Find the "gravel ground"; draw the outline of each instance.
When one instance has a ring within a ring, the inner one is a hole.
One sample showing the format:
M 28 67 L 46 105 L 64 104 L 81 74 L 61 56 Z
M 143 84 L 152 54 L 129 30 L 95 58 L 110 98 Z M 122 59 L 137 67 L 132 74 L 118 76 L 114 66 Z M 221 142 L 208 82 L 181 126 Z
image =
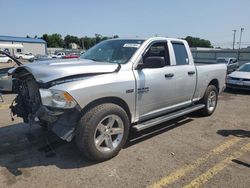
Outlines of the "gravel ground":
M 136 134 L 131 132 L 129 140 L 124 148 L 117 157 L 105 162 L 99 163 L 94 163 L 83 158 L 77 149 L 74 142 L 68 143 L 59 140 L 51 133 L 47 133 L 44 129 L 37 126 L 30 126 L 25 124 L 19 119 L 15 117 L 15 121 L 11 121 L 8 105 L 14 97 L 14 95 L 8 94 L 4 95 L 5 102 L 0 104 L 0 187 L 96 187 L 162 187 L 181 187 L 185 186 L 190 187 L 250 187 L 250 99 L 250 93 L 242 92 L 227 92 L 220 96 L 216 112 L 211 117 L 200 117 L 194 114 L 163 124 Z

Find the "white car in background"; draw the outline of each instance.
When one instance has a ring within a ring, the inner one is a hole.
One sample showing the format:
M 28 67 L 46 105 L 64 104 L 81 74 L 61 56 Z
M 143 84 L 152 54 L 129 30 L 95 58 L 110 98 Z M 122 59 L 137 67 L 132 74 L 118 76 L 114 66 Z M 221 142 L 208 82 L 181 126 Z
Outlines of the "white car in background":
M 15 57 L 19 59 L 21 59 L 30 60 L 35 58 L 35 56 L 30 53 L 18 53 L 14 55 L 16 56 Z
M 0 54 L 0 63 L 12 63 L 13 62 L 12 59 L 2 54 Z
M 237 89 L 250 90 L 250 62 L 243 65 L 238 69 L 234 72 L 230 74 L 227 76 L 226 87 L 228 88 Z
M 60 59 L 64 57 L 65 56 L 67 55 L 63 52 L 59 52 L 50 56 L 53 58 L 55 58 Z

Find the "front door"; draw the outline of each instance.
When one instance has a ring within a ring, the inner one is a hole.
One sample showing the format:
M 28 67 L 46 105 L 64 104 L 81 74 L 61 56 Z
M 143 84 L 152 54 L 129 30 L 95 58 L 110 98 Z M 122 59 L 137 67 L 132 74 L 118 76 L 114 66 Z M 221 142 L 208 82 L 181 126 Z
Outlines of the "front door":
M 173 105 L 174 100 L 175 96 L 175 85 L 174 70 L 175 68 L 170 66 L 169 53 L 168 49 L 167 42 L 156 42 L 151 45 L 143 56 L 141 61 L 148 57 L 152 57 L 159 56 L 164 58 L 166 65 L 160 68 L 143 68 L 139 70 L 134 70 L 135 75 L 136 79 L 137 91 L 137 116 L 140 121 L 148 119 L 162 114 L 166 112 L 171 105 Z

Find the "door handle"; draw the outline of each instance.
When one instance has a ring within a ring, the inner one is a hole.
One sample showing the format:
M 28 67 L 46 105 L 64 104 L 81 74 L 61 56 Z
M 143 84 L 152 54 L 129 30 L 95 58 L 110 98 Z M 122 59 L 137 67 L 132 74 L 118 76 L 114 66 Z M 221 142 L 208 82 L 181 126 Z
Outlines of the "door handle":
M 165 78 L 171 78 L 175 75 L 172 73 L 167 73 L 169 74 L 165 74 Z
M 188 75 L 194 75 L 195 73 L 195 71 L 190 71 L 189 70 Z

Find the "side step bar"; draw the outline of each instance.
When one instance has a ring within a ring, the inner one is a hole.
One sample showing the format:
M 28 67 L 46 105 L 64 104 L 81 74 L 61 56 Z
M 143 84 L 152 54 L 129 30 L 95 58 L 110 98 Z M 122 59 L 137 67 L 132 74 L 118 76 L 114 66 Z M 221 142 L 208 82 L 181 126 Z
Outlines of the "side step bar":
M 149 120 L 136 125 L 132 126 L 133 129 L 138 132 L 143 130 L 154 126 L 159 124 L 182 116 L 190 113 L 201 109 L 205 107 L 205 105 L 203 104 L 199 104 L 194 106 L 193 106 L 174 112 L 160 117 L 154 118 L 156 119 L 151 119 Z

